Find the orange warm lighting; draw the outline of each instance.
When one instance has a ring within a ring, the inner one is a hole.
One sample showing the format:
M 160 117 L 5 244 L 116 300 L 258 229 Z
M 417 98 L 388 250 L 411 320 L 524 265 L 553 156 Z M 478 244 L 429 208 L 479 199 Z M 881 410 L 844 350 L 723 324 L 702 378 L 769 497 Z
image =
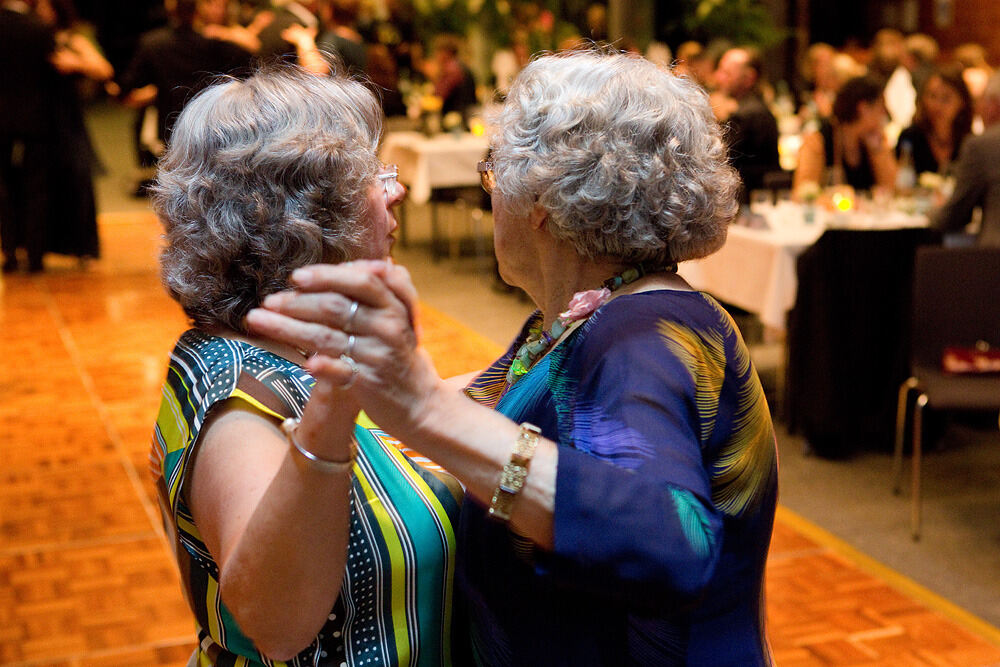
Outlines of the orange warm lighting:
M 850 211 L 853 207 L 853 200 L 849 197 L 838 193 L 833 196 L 833 204 L 836 209 L 843 212 Z

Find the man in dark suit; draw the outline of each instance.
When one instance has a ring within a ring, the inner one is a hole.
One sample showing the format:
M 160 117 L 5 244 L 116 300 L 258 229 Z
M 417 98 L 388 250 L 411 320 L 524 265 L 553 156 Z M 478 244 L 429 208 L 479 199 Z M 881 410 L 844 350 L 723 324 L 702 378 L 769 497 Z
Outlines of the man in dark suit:
M 272 0 L 263 13 L 269 14 L 271 18 L 265 22 L 259 34 L 261 45 L 258 55 L 259 59 L 265 62 L 280 58 L 288 59 L 294 57 L 296 52 L 294 45 L 287 41 L 283 35 L 284 31 L 292 25 L 300 25 L 308 29 L 320 31 L 320 22 L 318 18 L 319 3 L 314 0 Z
M 0 63 L 4 63 L 0 87 L 0 239 L 4 256 L 3 272 L 10 272 L 18 269 L 17 248 L 24 248 L 27 252 L 29 272 L 41 271 L 46 235 L 45 225 L 47 185 L 46 174 L 47 153 L 50 149 L 49 134 L 53 131 L 49 108 L 52 88 L 58 75 L 48 60 L 54 48 L 53 34 L 32 13 L 33 3 L 8 0 L 0 3 Z
M 134 58 L 120 80 L 125 103 L 131 106 L 141 107 L 154 102 L 158 117 L 158 136 L 164 143 L 168 141 L 173 122 L 191 97 L 220 74 L 245 74 L 248 70 L 253 56 L 250 52 L 231 42 L 202 35 L 198 0 L 177 0 L 174 7 L 171 26 L 154 30 L 142 36 Z
M 997 167 L 1000 162 L 1000 71 L 992 75 L 987 84 L 980 101 L 980 113 L 986 128 L 982 135 L 970 135 L 964 142 L 953 168 L 955 179 L 955 189 L 947 202 L 933 217 L 934 226 L 946 232 L 954 232 L 962 229 L 969 223 L 973 209 L 978 206 L 982 208 L 982 218 L 977 240 L 980 245 L 1000 246 L 1000 171 Z
M 739 172 L 744 184 L 742 199 L 747 202 L 751 190 L 763 188 L 765 173 L 780 170 L 778 148 L 779 133 L 776 120 L 759 94 L 759 85 L 762 63 L 759 53 L 748 46 L 728 49 L 720 59 L 715 74 L 718 91 L 712 96 L 713 108 L 719 121 L 726 126 L 726 135 L 733 167 Z

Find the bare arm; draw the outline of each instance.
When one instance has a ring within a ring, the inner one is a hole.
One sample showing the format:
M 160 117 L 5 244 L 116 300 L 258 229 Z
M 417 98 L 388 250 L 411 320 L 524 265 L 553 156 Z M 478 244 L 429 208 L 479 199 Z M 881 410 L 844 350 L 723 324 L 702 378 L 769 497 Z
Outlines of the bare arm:
M 54 51 L 51 58 L 54 67 L 63 74 L 80 74 L 96 81 L 104 81 L 112 78 L 114 71 L 113 67 L 87 38 L 79 34 L 70 32 L 66 37 L 63 44 Z
M 236 45 L 250 53 L 259 53 L 261 46 L 261 41 L 257 33 L 250 29 L 237 25 L 230 26 L 214 25 L 208 25 L 203 28 L 202 34 L 207 37 L 229 42 Z
M 661 426 L 649 430 L 664 456 L 650 455 L 649 464 L 629 469 L 541 437 L 523 487 L 512 503 L 511 528 L 546 551 L 555 551 L 555 511 L 557 478 L 570 480 L 559 491 L 567 494 L 560 507 L 572 526 L 601 525 L 600 535 L 588 540 L 580 529 L 563 531 L 559 563 L 550 573 L 556 580 L 584 583 L 633 600 L 641 597 L 662 605 L 665 594 L 684 601 L 699 596 L 719 560 L 723 519 L 708 500 L 710 492 L 697 441 L 683 423 L 685 411 L 670 413 L 665 403 L 634 401 L 636 424 L 659 421 Z M 380 262 L 353 262 L 348 265 L 307 267 L 292 274 L 297 290 L 271 296 L 246 319 L 253 330 L 268 337 L 322 352 L 307 364 L 312 374 L 342 384 L 352 380 L 351 365 L 337 358 L 345 352 L 345 327 L 357 338 L 351 354 L 359 369 L 349 391 L 379 425 L 448 470 L 465 484 L 467 493 L 481 506 L 488 507 L 519 434 L 519 426 L 505 416 L 460 394 L 438 377 L 426 352 L 418 347 L 411 317 L 417 295 L 404 269 Z M 661 466 L 681 451 L 690 451 L 690 475 L 682 486 Z M 680 524 L 689 509 L 699 517 L 695 526 Z M 660 378 L 678 378 L 672 367 L 659 368 Z M 617 507 L 607 511 L 610 496 L 617 496 Z M 350 315 L 353 300 L 361 303 L 353 319 Z M 663 510 L 659 514 L 646 511 L 644 503 Z M 642 498 L 642 509 L 624 498 Z M 678 540 L 678 535 L 689 535 L 693 526 L 696 538 Z M 623 526 L 643 525 L 641 530 L 617 530 Z M 669 391 L 687 391 L 680 383 Z M 600 373 L 589 381 L 601 385 Z
M 349 530 L 351 474 L 320 472 L 304 464 L 299 456 L 293 453 L 275 421 L 235 398 L 221 405 L 201 433 L 190 488 L 191 509 L 207 547 L 219 565 L 221 596 L 240 626 L 266 656 L 286 661 L 309 644 L 323 625 L 340 591 L 346 560 Z M 297 437 L 302 446 L 320 457 L 330 460 L 347 460 L 356 407 L 346 394 L 319 380 L 305 409 Z
M 798 196 L 806 182 L 818 185 L 822 182 L 825 169 L 825 153 L 822 136 L 819 132 L 812 132 L 805 137 L 799 151 L 797 165 L 793 178 L 793 190 Z
M 312 267 L 294 274 L 299 293 L 286 292 L 266 299 L 266 310 L 251 311 L 247 323 L 259 334 L 321 352 L 309 360 L 309 371 L 336 384 L 350 381 L 350 367 L 338 358 L 343 351 L 343 338 L 330 332 L 346 326 L 351 299 L 363 304 L 350 324 L 357 341 L 352 355 L 361 369 L 351 391 L 380 426 L 447 469 L 465 484 L 467 492 L 484 506 L 489 506 L 503 467 L 508 463 L 520 426 L 500 414 L 467 398 L 438 376 L 427 353 L 418 347 L 410 316 L 416 299 L 405 268 L 376 263 L 354 262 L 346 265 Z M 515 530 L 547 550 L 553 547 L 553 514 L 558 453 L 556 444 L 546 439 L 539 440 L 527 480 L 513 506 L 511 524 Z
M 295 45 L 299 65 L 308 71 L 318 75 L 327 75 L 329 71 L 329 65 L 317 48 L 315 40 L 317 32 L 315 28 L 310 29 L 294 23 L 282 32 L 282 38 Z
M 880 130 L 862 138 L 867 149 L 875 181 L 875 187 L 890 191 L 894 190 L 896 178 L 897 163 L 892 150 L 889 146 L 884 132 Z

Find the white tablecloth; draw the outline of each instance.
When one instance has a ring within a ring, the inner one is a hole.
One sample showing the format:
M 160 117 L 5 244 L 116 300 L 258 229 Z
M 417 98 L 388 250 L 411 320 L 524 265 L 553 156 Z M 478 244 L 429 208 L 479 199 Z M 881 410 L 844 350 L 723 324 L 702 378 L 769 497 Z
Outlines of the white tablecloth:
M 813 223 L 805 222 L 805 207 L 787 201 L 779 205 L 754 209 L 762 217 L 766 228 L 755 228 L 735 224 L 730 227 L 726 244 L 720 250 L 706 258 L 682 263 L 678 272 L 695 288 L 712 294 L 721 300 L 756 314 L 765 326 L 776 331 L 784 331 L 787 311 L 794 305 L 797 290 L 796 259 L 803 251 L 814 243 L 828 226 L 855 229 L 892 229 L 927 226 L 927 217 L 895 212 L 835 214 L 817 209 Z
M 480 177 L 476 168 L 479 161 L 485 158 L 488 148 L 488 139 L 484 136 L 477 136 L 470 133 L 443 133 L 429 138 L 418 132 L 388 132 L 385 137 L 381 151 L 381 158 L 384 163 L 399 165 L 399 180 L 409 188 L 409 200 L 419 204 L 427 203 L 434 188 L 471 186 L 480 184 Z

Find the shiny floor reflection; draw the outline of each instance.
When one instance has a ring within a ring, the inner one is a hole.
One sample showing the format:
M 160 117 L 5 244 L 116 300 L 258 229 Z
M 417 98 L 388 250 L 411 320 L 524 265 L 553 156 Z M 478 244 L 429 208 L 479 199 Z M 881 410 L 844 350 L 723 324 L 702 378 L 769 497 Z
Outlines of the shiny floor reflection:
M 103 258 L 82 268 L 74 261 L 49 260 L 44 275 L 7 275 L 0 282 L 0 450 L 0 665 L 183 665 L 194 646 L 193 622 L 183 599 L 169 548 L 163 538 L 147 469 L 147 451 L 166 355 L 186 323 L 181 311 L 161 290 L 155 260 L 160 229 L 149 213 L 107 214 L 101 219 Z M 936 609 L 879 568 L 784 510 L 778 520 L 768 571 L 769 633 L 777 665 L 946 665 L 963 666 L 1000 664 L 1000 650 L 990 629 Z M 422 309 L 423 341 L 445 375 L 480 367 L 497 353 L 497 344 L 429 306 Z

